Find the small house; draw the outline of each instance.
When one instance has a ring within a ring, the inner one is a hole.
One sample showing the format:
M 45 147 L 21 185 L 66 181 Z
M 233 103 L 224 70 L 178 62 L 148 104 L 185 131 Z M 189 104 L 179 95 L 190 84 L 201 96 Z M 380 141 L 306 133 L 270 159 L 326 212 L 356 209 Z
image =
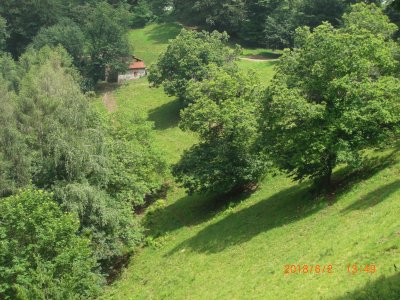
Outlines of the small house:
M 145 63 L 140 59 L 136 57 L 133 57 L 133 59 L 129 65 L 127 72 L 123 74 L 119 74 L 118 77 L 118 83 L 122 83 L 129 80 L 135 80 L 147 75 L 147 69 Z

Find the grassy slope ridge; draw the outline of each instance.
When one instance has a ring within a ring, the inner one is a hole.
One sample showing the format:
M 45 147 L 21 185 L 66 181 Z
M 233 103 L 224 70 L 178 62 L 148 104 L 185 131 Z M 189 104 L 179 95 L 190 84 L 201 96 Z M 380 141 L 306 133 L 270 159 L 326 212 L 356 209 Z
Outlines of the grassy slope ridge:
M 201 196 L 186 196 L 183 190 L 175 187 L 167 200 L 157 202 L 144 216 L 149 232 L 148 246 L 139 251 L 118 281 L 108 289 L 103 299 L 316 299 L 378 299 L 378 293 L 386 292 L 382 299 L 400 299 L 400 162 L 398 153 L 389 151 L 381 155 L 386 164 L 354 177 L 352 184 L 344 188 L 331 199 L 332 205 L 311 193 L 307 183 L 297 184 L 281 175 L 273 178 L 266 178 L 259 191 L 246 199 L 236 199 L 229 204 L 223 199 Z M 170 163 L 176 162 L 184 149 L 189 147 L 197 140 L 194 135 L 181 131 L 178 127 L 178 106 L 174 99 L 166 96 L 161 89 L 150 89 L 145 78 L 119 88 L 116 94 L 119 110 L 129 115 L 133 110 L 144 109 L 155 124 L 157 143 L 166 154 Z M 179 31 L 179 26 L 171 25 L 152 25 L 140 30 L 132 30 L 130 37 L 138 55 L 148 63 L 154 62 L 158 51 L 165 49 L 167 40 Z M 306 274 L 284 275 L 285 264 L 333 264 L 333 274 Z M 265 83 L 272 77 L 273 62 L 262 62 L 240 61 L 242 68 L 257 68 L 257 72 Z M 376 264 L 378 270 L 376 274 L 348 274 L 346 268 L 348 263 Z

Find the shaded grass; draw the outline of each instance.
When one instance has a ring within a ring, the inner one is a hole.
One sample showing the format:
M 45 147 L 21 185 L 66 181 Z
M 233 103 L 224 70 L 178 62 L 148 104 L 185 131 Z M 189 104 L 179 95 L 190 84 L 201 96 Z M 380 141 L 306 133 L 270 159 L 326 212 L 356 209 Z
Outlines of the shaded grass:
M 196 194 L 192 195 L 187 195 L 182 189 L 176 189 L 180 192 L 171 198 L 178 199 L 167 206 L 156 207 L 147 212 L 144 218 L 144 223 L 149 230 L 148 235 L 157 238 L 164 235 L 186 226 L 196 226 L 213 218 L 219 213 L 232 208 L 244 201 L 251 195 L 248 194 L 234 195 L 200 195 Z
M 228 248 L 247 242 L 259 234 L 295 221 L 314 213 L 325 204 L 318 199 L 310 196 L 306 183 L 299 185 L 294 185 L 280 191 L 270 197 L 251 206 L 229 215 L 221 220 L 206 227 L 189 240 L 183 242 L 173 249 L 169 254 L 170 255 L 183 249 L 191 251 L 210 253 L 215 253 L 223 251 Z
M 383 276 L 376 280 L 368 283 L 363 287 L 355 291 L 348 293 L 341 297 L 335 298 L 335 300 L 372 300 L 383 299 L 381 300 L 390 299 L 399 299 L 400 295 L 400 272 L 391 276 Z
M 167 102 L 156 108 L 149 110 L 149 120 L 153 121 L 155 125 L 155 129 L 160 130 L 164 130 L 173 127 L 177 127 L 179 122 L 179 114 L 181 109 L 181 105 L 180 101 L 176 99 L 177 100 Z
M 342 212 L 347 213 L 356 210 L 364 210 L 375 206 L 391 196 L 393 194 L 397 193 L 400 189 L 400 179 L 393 180 L 394 181 L 384 185 L 375 190 L 368 193 L 368 194 L 364 195 L 345 209 Z
M 243 48 L 243 52 L 242 55 L 246 57 L 257 57 L 267 59 L 277 59 L 282 55 L 283 51 L 275 50 L 270 50 L 262 48 Z

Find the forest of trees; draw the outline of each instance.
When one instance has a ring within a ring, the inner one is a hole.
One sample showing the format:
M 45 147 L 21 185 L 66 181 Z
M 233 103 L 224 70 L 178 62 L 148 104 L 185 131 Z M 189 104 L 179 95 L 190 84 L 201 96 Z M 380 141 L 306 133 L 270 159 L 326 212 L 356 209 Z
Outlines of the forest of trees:
M 161 154 L 153 147 L 151 125 L 140 112 L 126 120 L 117 117 L 118 121 L 100 113 L 91 106 L 91 90 L 97 81 L 103 79 L 106 67 L 116 70 L 125 68 L 122 58 L 130 53 L 125 34 L 129 27 L 130 13 L 125 5 L 112 5 L 99 1 L 83 4 L 52 1 L 41 8 L 31 1 L 2 1 L 0 5 L 0 39 L 1 45 L 0 66 L 0 196 L 7 199 L 0 201 L 0 299 L 60 299 L 93 298 L 99 293 L 105 278 L 112 276 L 116 262 L 128 254 L 142 241 L 143 229 L 134 212 L 152 198 L 163 186 L 167 169 Z
M 207 30 L 227 31 L 232 36 L 250 45 L 256 45 L 274 49 L 280 49 L 293 46 L 296 28 L 300 26 L 308 26 L 313 28 L 319 25 L 324 21 L 328 21 L 334 26 L 339 26 L 341 22 L 341 16 L 349 9 L 350 5 L 358 2 L 382 4 L 387 5 L 387 1 L 379 0 L 364 1 L 360 0 L 292 0 L 210 0 L 147 0 L 149 7 L 167 7 L 172 8 L 177 17 L 184 22 L 189 21 L 191 25 L 195 25 Z M 139 1 L 143 5 L 145 1 Z M 388 5 L 388 10 L 392 7 Z
M 183 30 L 150 69 L 149 82 L 156 86 L 162 86 L 167 94 L 178 98 L 181 106 L 180 128 L 197 133 L 199 140 L 171 170 L 176 180 L 191 193 L 226 193 L 253 190 L 266 174 L 279 170 L 298 180 L 312 179 L 320 189 L 332 190 L 332 171 L 341 163 L 357 169 L 363 164 L 362 150 L 391 145 L 400 134 L 400 70 L 396 23 L 400 20 L 398 2 L 365 4 L 369 1 L 323 0 L 183 1 L 179 0 L 99 1 L 62 0 L 30 1 L 2 0 L 0 8 L 0 299 L 90 299 L 96 297 L 120 260 L 143 242 L 143 228 L 135 213 L 165 189 L 169 168 L 160 150 L 154 147 L 152 125 L 142 113 L 114 118 L 97 110 L 91 104 L 96 84 L 110 75 L 126 69 L 126 58 L 132 53 L 127 38 L 129 28 L 170 17 L 188 21 L 206 31 Z M 240 41 L 269 48 L 286 49 L 276 69 L 276 76 L 265 90 L 256 75 L 239 70 L 237 63 L 241 50 L 239 46 L 231 47 L 228 34 Z

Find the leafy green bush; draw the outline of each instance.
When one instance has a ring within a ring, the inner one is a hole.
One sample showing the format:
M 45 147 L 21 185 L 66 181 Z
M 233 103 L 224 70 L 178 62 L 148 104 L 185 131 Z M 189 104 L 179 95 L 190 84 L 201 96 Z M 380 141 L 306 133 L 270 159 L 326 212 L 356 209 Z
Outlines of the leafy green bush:
M 103 190 L 85 183 L 73 183 L 69 184 L 60 184 L 54 187 L 55 197 L 59 202 L 63 211 L 76 213 L 80 221 L 79 233 L 84 236 L 90 238 L 92 246 L 96 259 L 103 262 L 103 266 L 108 266 L 110 261 L 116 257 L 125 255 L 141 242 L 142 236 L 142 228 L 137 218 L 132 212 L 131 204 L 111 197 Z
M 107 189 L 108 193 L 118 200 L 130 203 L 134 207 L 139 207 L 145 204 L 146 197 L 155 196 L 162 186 L 163 186 L 168 167 L 161 154 L 155 148 L 153 144 L 152 128 L 152 124 L 146 120 L 147 116 L 138 112 L 128 119 L 124 118 L 123 114 L 118 114 L 116 118 L 109 123 L 107 144 L 110 170 L 108 178 Z
M 51 195 L 42 191 L 26 190 L 16 195 L 0 201 L 0 298 L 5 299 L 90 299 L 98 295 L 102 284 L 102 278 L 97 272 L 97 264 L 90 248 L 89 239 L 77 236 L 79 222 L 75 215 L 62 213 L 56 202 L 52 200 Z

